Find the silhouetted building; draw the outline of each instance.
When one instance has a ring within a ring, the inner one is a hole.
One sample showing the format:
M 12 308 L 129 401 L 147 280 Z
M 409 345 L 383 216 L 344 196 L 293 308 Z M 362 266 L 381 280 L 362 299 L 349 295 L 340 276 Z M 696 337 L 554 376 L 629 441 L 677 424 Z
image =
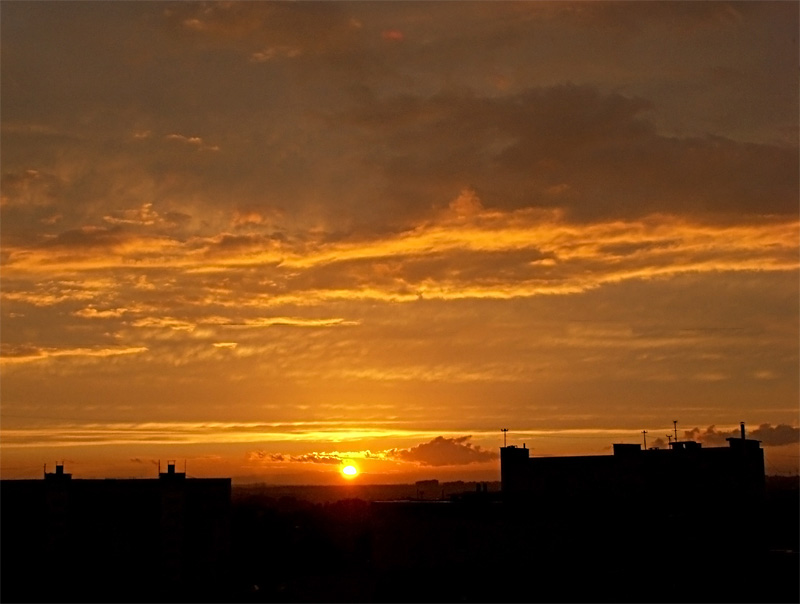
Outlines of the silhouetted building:
M 611 455 L 560 457 L 532 457 L 530 449 L 511 446 L 501 447 L 501 494 L 488 492 L 482 485 L 444 501 L 375 502 L 372 506 L 372 562 L 379 576 L 377 598 L 419 600 L 419 585 L 436 586 L 424 595 L 431 601 L 678 601 L 682 599 L 666 585 L 672 580 L 693 599 L 704 601 L 756 601 L 764 579 L 741 584 L 730 583 L 729 576 L 766 577 L 772 565 L 763 546 L 764 456 L 758 441 L 747 439 L 728 439 L 728 447 L 704 447 L 695 442 L 673 442 L 669 449 L 642 449 L 641 445 L 615 444 Z
M 438 480 L 432 479 L 434 480 L 420 480 L 415 483 L 416 491 L 416 500 L 434 500 L 443 498 L 443 491 L 440 487 Z
M 227 478 L 199 479 L 175 471 L 174 462 L 156 479 L 74 479 L 59 465 L 42 480 L 3 480 L 0 486 L 2 494 L 2 601 L 93 601 L 200 600 L 211 597 L 226 587 L 230 543 L 230 508 L 231 480 Z
M 671 441 L 669 449 L 650 448 L 644 451 L 639 444 L 613 444 L 613 455 L 557 457 L 530 457 L 530 449 L 511 446 L 501 448 L 501 488 L 505 499 L 524 498 L 542 505 L 589 497 L 616 504 L 651 505 L 653 501 L 663 500 L 675 507 L 693 507 L 705 505 L 742 509 L 758 503 L 763 497 L 765 481 L 764 458 L 759 441 L 746 439 L 743 424 L 740 438 L 728 438 L 729 447 L 705 447 L 694 441 Z

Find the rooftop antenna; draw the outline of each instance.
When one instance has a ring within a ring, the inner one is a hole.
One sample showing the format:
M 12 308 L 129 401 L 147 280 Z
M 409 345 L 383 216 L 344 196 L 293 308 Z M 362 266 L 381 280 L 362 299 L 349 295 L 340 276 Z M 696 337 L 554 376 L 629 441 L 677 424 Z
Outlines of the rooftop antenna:
M 674 436 L 676 444 L 678 442 L 677 425 L 677 420 L 673 420 L 674 428 Z
M 507 435 L 508 429 L 506 428 L 501 429 L 504 435 L 504 448 L 506 447 L 507 441 Z
M 667 436 L 670 447 L 671 445 L 671 444 L 673 436 L 672 434 L 668 434 L 665 436 Z
M 47 465 L 48 464 L 44 463 L 44 474 L 46 477 L 46 469 Z
M 644 450 L 647 450 L 646 439 L 647 430 L 642 430 L 642 432 L 644 440 Z

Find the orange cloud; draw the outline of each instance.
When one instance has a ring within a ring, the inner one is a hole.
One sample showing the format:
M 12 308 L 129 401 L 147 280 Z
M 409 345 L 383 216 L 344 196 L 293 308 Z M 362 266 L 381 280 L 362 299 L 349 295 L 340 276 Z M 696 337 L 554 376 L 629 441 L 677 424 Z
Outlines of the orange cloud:
M 52 446 L 154 443 L 172 444 L 187 443 L 226 443 L 303 442 L 324 441 L 333 442 L 356 441 L 367 439 L 430 437 L 431 432 L 422 430 L 410 430 L 397 427 L 397 421 L 375 420 L 368 426 L 345 422 L 325 421 L 271 422 L 258 423 L 192 422 L 145 422 L 141 423 L 119 422 L 57 422 L 45 427 L 11 429 L 6 426 L 2 430 L 3 448 L 22 448 Z M 365 457 L 368 452 L 352 452 L 342 453 L 332 452 L 325 455 L 337 455 L 341 457 Z
M 164 139 L 168 141 L 175 141 L 194 146 L 201 150 L 219 151 L 219 146 L 213 145 L 207 145 L 201 137 L 193 136 L 187 136 L 173 133 L 165 136 Z
M 280 58 L 294 58 L 302 55 L 302 49 L 290 46 L 273 46 L 258 52 L 253 53 L 250 57 L 251 62 L 260 63 L 266 62 Z
M 624 281 L 671 277 L 683 274 L 752 271 L 796 271 L 799 265 L 797 256 L 799 223 L 795 220 L 764 219 L 751 224 L 707 224 L 673 216 L 657 215 L 636 220 L 587 223 L 571 223 L 558 213 L 527 209 L 504 212 L 483 209 L 477 196 L 467 190 L 452 203 L 453 212 L 391 237 L 334 242 L 275 239 L 255 234 L 181 240 L 160 235 L 148 237 L 115 229 L 85 228 L 64 233 L 40 247 L 9 247 L 3 266 L 4 274 L 15 278 L 14 286 L 4 288 L 3 298 L 44 305 L 87 295 L 75 289 L 69 295 L 50 283 L 45 293 L 37 283 L 41 275 L 61 275 L 120 268 L 134 274 L 146 268 L 170 271 L 185 284 L 212 273 L 234 275 L 251 267 L 262 267 L 269 279 L 261 290 L 230 292 L 230 302 L 221 288 L 205 289 L 217 304 L 249 306 L 311 305 L 338 300 L 414 301 L 420 297 L 442 299 L 505 299 L 555 294 L 573 294 Z M 35 278 L 27 287 L 25 279 Z
M 16 346 L 3 343 L 0 358 L 0 364 L 11 364 L 26 363 L 60 357 L 109 357 L 113 356 L 137 354 L 149 351 L 146 347 L 91 348 L 49 348 L 30 345 Z
M 381 37 L 385 40 L 393 42 L 398 42 L 403 41 L 405 36 L 402 31 L 394 29 L 389 30 L 385 30 L 381 33 Z
M 123 308 L 99 310 L 91 306 L 74 312 L 73 315 L 83 318 L 117 318 L 123 316 L 128 310 Z

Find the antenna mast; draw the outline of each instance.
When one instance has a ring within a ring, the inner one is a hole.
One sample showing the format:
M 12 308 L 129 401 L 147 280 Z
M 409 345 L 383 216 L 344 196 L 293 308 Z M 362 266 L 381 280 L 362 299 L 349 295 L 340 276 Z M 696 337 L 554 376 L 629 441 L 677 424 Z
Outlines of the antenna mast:
M 642 432 L 644 440 L 644 450 L 647 450 L 646 439 L 647 430 L 642 430 Z
M 673 420 L 674 428 L 674 436 L 676 444 L 678 442 L 677 425 L 677 420 Z
M 507 435 L 508 429 L 506 428 L 501 429 L 504 435 L 504 449 L 507 445 Z

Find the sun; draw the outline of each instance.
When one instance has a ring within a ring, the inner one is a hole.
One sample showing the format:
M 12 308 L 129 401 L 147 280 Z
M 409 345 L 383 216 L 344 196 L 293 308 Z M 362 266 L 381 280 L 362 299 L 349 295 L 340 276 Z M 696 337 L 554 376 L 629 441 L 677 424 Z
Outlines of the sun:
M 351 465 L 346 465 L 348 466 L 343 467 L 341 471 L 343 475 L 347 478 L 354 478 L 358 474 L 358 470 L 355 466 Z

